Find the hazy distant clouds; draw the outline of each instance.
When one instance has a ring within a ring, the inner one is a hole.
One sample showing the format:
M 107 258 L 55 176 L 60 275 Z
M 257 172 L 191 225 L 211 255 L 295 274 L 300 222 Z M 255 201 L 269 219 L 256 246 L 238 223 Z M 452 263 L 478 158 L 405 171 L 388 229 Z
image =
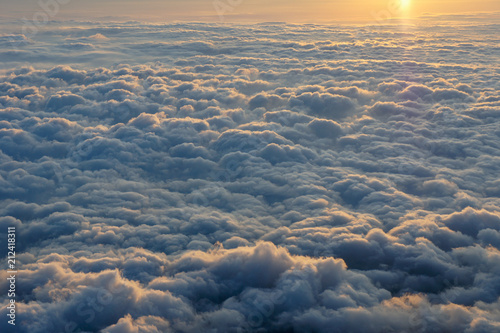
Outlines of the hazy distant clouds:
M 263 24 L 251 26 L 183 23 L 158 25 L 137 23 L 110 24 L 52 23 L 34 39 L 13 30 L 1 36 L 0 127 L 0 238 L 9 225 L 18 227 L 18 332 L 67 332 L 493 332 L 499 330 L 500 205 L 499 70 L 498 25 L 422 26 L 409 27 L 380 26 L 378 30 L 345 26 Z M 6 295 L 1 295 L 0 317 L 6 318 Z M 0 287 L 5 290 L 6 272 L 0 272 Z M 5 320 L 0 320 L 2 331 L 9 329 Z

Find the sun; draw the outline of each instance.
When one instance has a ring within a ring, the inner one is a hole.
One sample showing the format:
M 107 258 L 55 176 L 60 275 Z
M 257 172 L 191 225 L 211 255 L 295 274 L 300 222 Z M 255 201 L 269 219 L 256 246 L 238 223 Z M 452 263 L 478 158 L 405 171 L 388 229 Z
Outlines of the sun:
M 411 3 L 411 0 L 400 0 L 400 5 L 403 10 L 408 9 Z

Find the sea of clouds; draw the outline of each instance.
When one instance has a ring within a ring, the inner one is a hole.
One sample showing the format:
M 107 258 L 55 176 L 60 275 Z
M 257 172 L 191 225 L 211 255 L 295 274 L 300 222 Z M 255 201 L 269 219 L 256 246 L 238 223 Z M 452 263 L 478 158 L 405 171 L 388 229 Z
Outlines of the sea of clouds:
M 446 25 L 342 26 L 272 23 L 250 25 L 183 23 L 176 24 L 57 22 L 33 30 L 6 28 L 0 39 L 0 238 L 5 245 L 7 226 L 17 227 L 17 332 L 38 333 L 100 332 L 106 333 L 201 332 L 241 333 L 246 332 L 498 332 L 500 328 L 500 25 L 483 23 Z M 1 294 L 0 330 L 9 331 L 6 292 Z M 8 290 L 7 271 L 0 272 L 0 290 Z M 2 245 L 0 255 L 6 263 L 7 247 Z

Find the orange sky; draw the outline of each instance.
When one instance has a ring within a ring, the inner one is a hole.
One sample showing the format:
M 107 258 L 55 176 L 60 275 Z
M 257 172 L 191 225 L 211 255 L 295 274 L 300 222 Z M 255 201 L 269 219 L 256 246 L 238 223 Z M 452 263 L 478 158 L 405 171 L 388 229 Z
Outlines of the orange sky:
M 178 20 L 215 21 L 278 21 L 301 22 L 350 21 L 372 21 L 376 18 L 417 17 L 425 13 L 436 14 L 474 12 L 500 12 L 500 0 L 480 0 L 476 1 L 466 0 L 364 0 L 311 0 L 307 1 L 289 0 L 146 0 L 139 1 L 131 0 L 10 0 L 0 0 L 0 16 L 4 16 L 30 19 L 35 13 L 46 12 L 51 19 L 84 18 L 100 18 L 109 17 L 139 20 L 165 21 Z M 57 1 L 57 6 L 52 5 Z

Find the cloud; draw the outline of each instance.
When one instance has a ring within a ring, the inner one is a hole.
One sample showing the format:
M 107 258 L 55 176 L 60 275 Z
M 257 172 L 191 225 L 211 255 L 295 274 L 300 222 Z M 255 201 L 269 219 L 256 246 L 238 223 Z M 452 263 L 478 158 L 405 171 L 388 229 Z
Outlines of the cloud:
M 494 66 L 496 25 L 461 25 L 456 27 L 413 25 L 403 33 L 395 26 L 381 26 L 375 31 L 353 26 L 268 24 L 251 26 L 183 23 L 157 25 L 136 22 L 105 24 L 73 21 L 56 23 L 13 50 L 11 40 L 23 40 L 27 37 L 11 33 L 1 36 L 0 90 L 0 237 L 6 237 L 7 226 L 16 226 L 17 316 L 19 332 L 391 332 L 416 331 L 491 332 L 498 330 L 500 229 L 498 75 Z M 0 316 L 6 318 L 8 297 L 0 295 Z M 7 290 L 7 271 L 0 272 L 0 289 Z M 9 331 L 6 321 L 0 321 L 0 330 Z M 7 248 L 1 248 L 0 255 L 6 260 Z
M 340 125 L 334 121 L 326 120 L 314 119 L 307 125 L 318 137 L 323 138 L 336 138 L 342 134 L 342 129 Z
M 355 106 L 353 102 L 348 98 L 340 95 L 330 94 L 329 93 L 321 94 L 317 92 L 312 93 L 310 92 L 305 92 L 290 99 L 290 107 L 295 108 L 307 108 L 311 114 L 315 116 L 322 116 L 327 118 L 338 119 L 345 117 L 353 110 Z

